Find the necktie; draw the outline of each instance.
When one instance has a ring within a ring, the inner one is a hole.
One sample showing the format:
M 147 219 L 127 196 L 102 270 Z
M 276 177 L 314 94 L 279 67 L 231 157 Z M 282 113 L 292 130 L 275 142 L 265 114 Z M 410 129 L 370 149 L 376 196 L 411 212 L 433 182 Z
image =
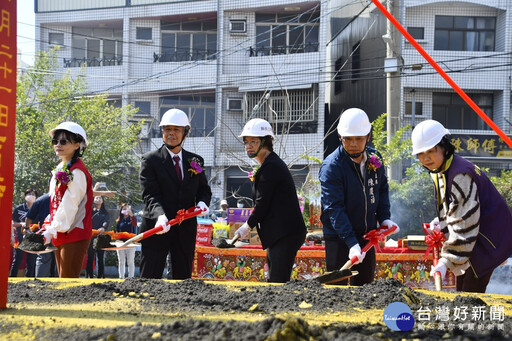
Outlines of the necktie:
M 177 155 L 173 157 L 175 167 L 177 175 L 179 180 L 182 181 L 182 174 L 180 166 L 180 157 Z

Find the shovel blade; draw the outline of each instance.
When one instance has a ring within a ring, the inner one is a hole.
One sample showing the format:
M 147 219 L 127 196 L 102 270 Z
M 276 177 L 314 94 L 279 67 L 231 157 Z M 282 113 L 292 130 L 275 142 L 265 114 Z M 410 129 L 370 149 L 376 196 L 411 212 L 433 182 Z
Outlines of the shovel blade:
M 348 269 L 342 269 L 344 270 L 339 270 L 328 272 L 315 278 L 318 281 L 323 284 L 333 284 L 344 280 L 354 276 L 358 274 L 358 271 L 352 271 Z

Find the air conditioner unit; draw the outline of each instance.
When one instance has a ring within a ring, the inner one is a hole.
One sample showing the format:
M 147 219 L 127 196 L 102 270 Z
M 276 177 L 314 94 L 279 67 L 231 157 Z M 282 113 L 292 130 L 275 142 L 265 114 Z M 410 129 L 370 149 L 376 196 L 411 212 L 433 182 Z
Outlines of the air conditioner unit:
M 227 101 L 227 110 L 230 111 L 241 111 L 243 110 L 242 103 L 242 99 L 240 98 L 229 98 Z
M 246 20 L 230 20 L 230 24 L 229 29 L 230 33 L 246 33 Z

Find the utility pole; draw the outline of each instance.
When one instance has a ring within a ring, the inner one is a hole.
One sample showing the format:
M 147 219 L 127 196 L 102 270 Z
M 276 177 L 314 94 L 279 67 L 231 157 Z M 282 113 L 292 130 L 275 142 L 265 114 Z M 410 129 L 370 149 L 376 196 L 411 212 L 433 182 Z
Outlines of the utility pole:
M 386 82 L 386 99 L 387 121 L 387 142 L 389 146 L 391 139 L 400 128 L 400 112 L 401 90 L 400 70 L 401 62 L 399 62 L 400 52 L 400 34 L 388 19 L 386 34 L 382 37 L 386 44 L 386 58 L 385 62 Z M 400 161 L 388 168 L 388 178 L 395 180 L 400 181 L 402 177 L 402 167 Z M 398 20 L 400 20 L 400 0 L 387 0 L 387 10 Z

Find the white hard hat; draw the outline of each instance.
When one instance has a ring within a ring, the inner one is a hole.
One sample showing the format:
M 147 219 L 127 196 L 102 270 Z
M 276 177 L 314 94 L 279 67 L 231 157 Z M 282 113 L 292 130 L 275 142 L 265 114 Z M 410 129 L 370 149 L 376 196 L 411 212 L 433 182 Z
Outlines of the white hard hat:
M 84 147 L 87 147 L 88 142 L 87 141 L 87 137 L 84 129 L 78 124 L 74 122 L 67 121 L 61 123 L 56 127 L 49 132 L 50 135 L 53 139 L 55 131 L 59 130 L 63 130 L 71 132 L 82 137 L 84 141 Z
M 228 205 L 228 204 L 227 200 L 223 199 L 223 201 L 222 199 L 220 203 L 221 207 L 223 205 Z
M 341 137 L 352 136 L 365 136 L 369 134 L 371 130 L 371 124 L 367 115 L 363 110 L 356 108 L 351 108 L 346 110 L 341 114 L 337 128 L 338 133 Z
M 441 140 L 444 136 L 450 134 L 449 130 L 446 129 L 442 124 L 437 121 L 433 120 L 425 120 L 420 123 L 416 126 L 412 132 L 411 138 L 412 142 L 413 150 L 412 154 L 415 155 L 430 149 L 436 146 Z
M 274 136 L 271 125 L 265 120 L 258 118 L 254 118 L 256 119 L 252 119 L 246 123 L 240 136 L 238 137 L 259 137 L 270 136 L 274 139 Z
M 167 110 L 162 117 L 159 126 L 165 126 L 169 125 L 186 127 L 190 127 L 190 123 L 187 114 L 181 110 L 173 108 L 174 109 Z

